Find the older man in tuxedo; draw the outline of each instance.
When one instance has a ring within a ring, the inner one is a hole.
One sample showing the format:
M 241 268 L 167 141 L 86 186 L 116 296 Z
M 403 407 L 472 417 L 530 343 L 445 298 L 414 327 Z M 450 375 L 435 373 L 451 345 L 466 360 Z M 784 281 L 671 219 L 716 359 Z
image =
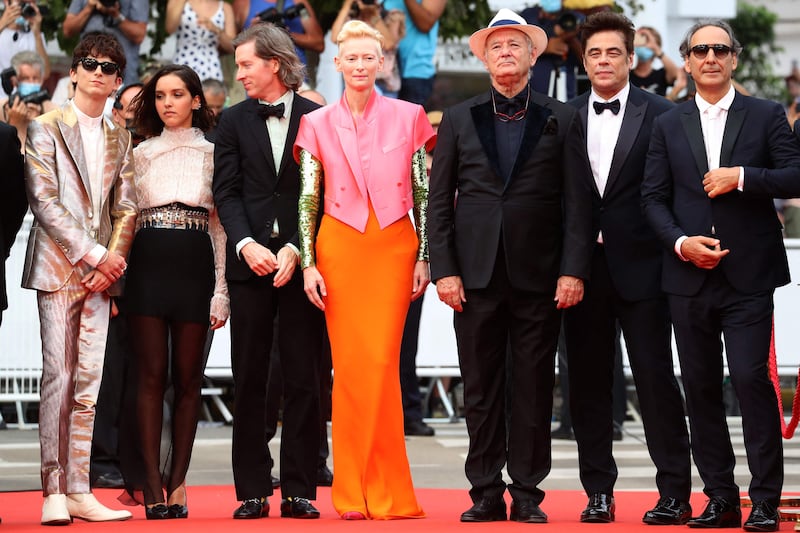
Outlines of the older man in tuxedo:
M 320 106 L 296 94 L 305 73 L 287 31 L 266 22 L 247 29 L 234 40 L 238 78 L 250 98 L 224 111 L 215 135 L 214 197 L 228 240 L 226 271 L 231 303 L 232 366 L 235 390 L 232 462 L 237 496 L 241 503 L 232 516 L 239 519 L 261 518 L 269 513 L 268 497 L 273 491 L 270 473 L 272 462 L 267 444 L 267 391 L 274 322 L 278 314 L 278 344 L 283 383 L 283 420 L 280 457 L 281 517 L 318 519 L 320 513 L 308 500 L 315 500 L 320 428 L 319 372 L 323 338 L 323 315 L 304 294 L 302 273 L 296 267 L 299 258 L 297 226 L 300 182 L 299 167 L 291 155 L 301 116 Z
M 41 523 L 47 525 L 66 524 L 76 517 L 91 521 L 123 520 L 132 517 L 129 511 L 114 511 L 100 504 L 90 492 L 89 461 L 97 396 L 101 381 L 111 304 L 109 295 L 117 293 L 116 283 L 123 274 L 137 216 L 131 136 L 103 114 L 106 100 L 120 84 L 125 68 L 125 54 L 115 37 L 98 33 L 85 36 L 74 50 L 70 72 L 71 81 L 75 84 L 75 97 L 58 109 L 37 117 L 29 126 L 26 147 L 26 191 L 35 220 L 31 231 L 23 276 L 23 287 L 37 290 L 43 357 L 39 426 L 40 432 L 42 485 L 45 498 Z
M 440 299 L 456 311 L 454 321 L 464 388 L 466 418 L 470 442 L 465 468 L 474 505 L 460 516 L 465 523 L 507 520 L 502 469 L 505 464 L 511 480 L 511 521 L 544 522 L 548 519 L 539 506 L 545 495 L 538 486 L 550 470 L 550 425 L 555 353 L 562 309 L 580 302 L 588 269 L 590 205 L 585 197 L 577 196 L 577 183 L 563 172 L 564 138 L 576 114 L 573 108 L 530 90 L 529 69 L 547 45 L 545 33 L 508 9 L 501 9 L 488 26 L 470 36 L 470 48 L 484 63 L 491 77 L 491 90 L 444 111 L 431 173 L 428 218 L 431 266 Z M 506 387 L 511 387 L 510 403 L 506 405 Z M 510 354 L 507 365 L 506 347 L 510 341 Z
M 655 121 L 642 187 L 644 211 L 664 248 L 663 287 L 668 296 L 681 366 L 691 432 L 692 453 L 709 501 L 703 513 L 687 522 L 690 527 L 740 527 L 739 488 L 734 481 L 735 458 L 725 417 L 722 390 L 722 341 L 723 337 L 728 369 L 741 408 L 745 445 L 751 476 L 749 491 L 754 506 L 743 528 L 748 531 L 776 531 L 780 524 L 777 510 L 783 481 L 781 429 L 775 393 L 767 374 L 774 289 L 789 282 L 789 270 L 779 222 L 771 199 L 800 196 L 800 145 L 792 133 L 780 104 L 741 95 L 733 89 L 732 80 L 741 48 L 728 23 L 719 20 L 698 22 L 690 29 L 680 48 L 685 68 L 697 86 L 696 97 L 659 116 Z
M 666 298 L 660 287 L 662 258 L 660 246 L 641 209 L 641 182 L 654 118 L 674 106 L 665 98 L 642 91 L 629 83 L 630 68 L 633 60 L 635 31 L 632 22 L 622 14 L 606 11 L 590 15 L 580 29 L 583 60 L 592 89 L 569 103 L 578 107 L 579 119 L 567 137 L 567 169 L 579 175 L 580 191 L 591 203 L 591 226 L 592 256 L 590 280 L 586 283 L 583 301 L 565 312 L 565 323 L 572 421 L 579 452 L 579 474 L 589 501 L 579 520 L 586 522 L 612 522 L 615 517 L 614 487 L 618 473 L 612 453 L 613 420 L 612 387 L 614 381 L 616 321 L 623 330 L 643 419 L 648 449 L 657 469 L 656 481 L 661 499 L 642 519 L 648 524 L 683 524 L 690 518 L 691 475 L 688 438 L 681 395 L 673 370 L 671 347 L 671 326 Z

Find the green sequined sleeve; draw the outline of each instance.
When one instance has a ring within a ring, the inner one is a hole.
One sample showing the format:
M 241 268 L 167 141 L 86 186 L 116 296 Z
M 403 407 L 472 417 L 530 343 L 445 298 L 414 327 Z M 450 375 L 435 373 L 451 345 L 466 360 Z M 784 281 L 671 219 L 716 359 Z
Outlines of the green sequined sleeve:
M 426 150 L 424 145 L 412 155 L 411 167 L 412 187 L 414 206 L 413 210 L 419 244 L 417 256 L 417 261 L 429 261 L 427 230 L 428 183 L 426 168 Z
M 301 259 L 300 264 L 303 269 L 308 267 L 315 266 L 315 235 L 321 197 L 322 173 L 322 165 L 308 150 L 300 149 L 300 168 L 301 186 L 298 207 L 298 227 Z

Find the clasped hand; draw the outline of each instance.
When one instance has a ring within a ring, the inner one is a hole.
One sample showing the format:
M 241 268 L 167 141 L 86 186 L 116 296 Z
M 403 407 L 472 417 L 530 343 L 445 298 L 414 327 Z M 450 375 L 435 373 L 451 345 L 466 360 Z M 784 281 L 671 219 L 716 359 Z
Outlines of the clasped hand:
M 682 256 L 691 262 L 696 266 L 703 269 L 711 269 L 715 268 L 723 257 L 729 253 L 729 249 L 721 249 L 720 242 L 717 238 L 702 236 L 697 236 L 687 237 L 681 244 L 680 251 Z

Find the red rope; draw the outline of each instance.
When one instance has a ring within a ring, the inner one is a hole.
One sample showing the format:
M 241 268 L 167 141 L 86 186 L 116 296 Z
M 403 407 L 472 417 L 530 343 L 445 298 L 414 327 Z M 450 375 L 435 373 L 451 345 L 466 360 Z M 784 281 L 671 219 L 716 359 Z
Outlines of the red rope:
M 772 331 L 771 336 L 769 360 L 769 375 L 771 380 L 777 397 L 783 437 L 786 439 L 792 438 L 800 420 L 800 368 L 798 371 L 798 380 L 797 387 L 795 391 L 792 406 L 792 417 L 788 425 L 785 423 L 782 397 L 778 375 L 776 350 L 775 345 L 775 336 L 774 317 L 773 315 Z

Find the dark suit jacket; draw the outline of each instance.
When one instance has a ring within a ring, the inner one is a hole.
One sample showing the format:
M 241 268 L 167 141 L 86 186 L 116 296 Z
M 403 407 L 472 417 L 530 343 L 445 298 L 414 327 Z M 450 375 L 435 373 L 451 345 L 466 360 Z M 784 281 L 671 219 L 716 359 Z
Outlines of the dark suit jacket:
M 287 243 L 299 245 L 297 229 L 298 214 L 297 209 L 300 188 L 299 167 L 292 156 L 293 142 L 297 133 L 301 115 L 316 109 L 319 105 L 295 94 L 289 125 L 289 129 L 279 171 L 276 175 L 273 155 L 265 121 L 257 113 L 258 100 L 248 99 L 226 110 L 221 117 L 215 133 L 215 168 L 213 184 L 214 199 L 227 237 L 226 277 L 230 280 L 245 280 L 255 275 L 244 260 L 235 253 L 235 246 L 247 236 L 276 252 Z M 278 219 L 279 236 L 271 239 L 273 224 Z
M 709 272 L 679 258 L 674 251 L 674 243 L 680 236 L 712 235 L 720 240 L 721 248 L 731 250 L 717 266 L 736 290 L 747 294 L 774 289 L 789 282 L 789 270 L 782 238 L 782 229 L 771 199 L 800 197 L 800 144 L 791 132 L 782 107 L 777 103 L 736 94 L 728 114 L 722 144 L 720 162 L 721 167 L 744 166 L 744 191 L 735 190 L 713 199 L 709 198 L 702 185 L 703 175 L 708 172 L 699 112 L 693 99 L 656 118 L 642 188 L 643 204 L 646 215 L 665 248 L 663 287 L 666 292 L 690 297 L 698 292 Z
M 0 159 L 3 163 L 4 169 L 0 174 L 0 312 L 8 307 L 5 276 L 5 262 L 15 241 L 16 235 L 20 227 L 28 205 L 25 191 L 23 158 L 20 152 L 21 147 L 15 127 L 0 122 Z
M 633 301 L 657 297 L 661 294 L 662 247 L 644 216 L 641 205 L 641 184 L 654 117 L 675 106 L 664 98 L 631 86 L 604 193 L 601 197 L 592 173 L 587 151 L 587 114 L 595 111 L 589 108 L 589 91 L 567 103 L 578 108 L 578 117 L 567 136 L 565 165 L 569 174 L 576 173 L 581 194 L 591 199 L 591 241 L 596 246 L 598 233 L 602 231 L 606 259 L 614 287 L 624 300 Z
M 564 141 L 570 124 L 576 115 L 574 108 L 537 93 L 532 93 L 520 148 L 507 185 L 499 171 L 493 110 L 489 91 L 446 110 L 439 129 L 430 182 L 428 221 L 432 280 L 459 274 L 466 289 L 486 288 L 492 276 L 501 235 L 509 281 L 515 289 L 554 294 L 558 275 L 588 276 L 590 247 L 586 227 L 590 221 L 588 200 L 577 194 L 577 182 L 563 172 Z

